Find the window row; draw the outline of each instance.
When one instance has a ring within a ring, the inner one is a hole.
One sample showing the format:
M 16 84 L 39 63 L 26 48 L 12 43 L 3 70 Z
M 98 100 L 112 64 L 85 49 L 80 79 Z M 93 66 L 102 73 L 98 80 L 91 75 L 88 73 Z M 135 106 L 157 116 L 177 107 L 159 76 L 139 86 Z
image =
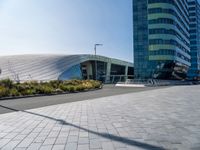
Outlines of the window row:
M 173 9 L 169 9 L 157 8 L 150 8 L 152 9 L 148 9 L 148 13 L 150 14 L 161 13 L 165 13 L 170 14 L 176 17 L 180 23 L 181 22 L 183 24 L 184 28 L 188 28 L 187 25 L 188 24 L 190 23 L 186 21 L 186 22 L 183 21 Z
M 196 5 L 196 2 L 194 1 L 192 2 L 188 2 L 188 5 Z
M 161 50 L 149 51 L 149 55 L 170 55 L 175 56 L 176 52 L 174 50 L 166 49 L 159 49 Z
M 166 3 L 174 5 L 179 12 L 182 17 L 183 17 L 186 22 L 188 22 L 186 18 L 190 17 L 188 16 L 188 12 L 184 9 L 180 1 L 178 0 L 148 0 L 149 5 L 150 4 L 155 3 Z M 177 3 L 182 7 L 180 9 L 178 5 L 177 4 Z M 183 10 L 184 14 L 182 12 Z
M 190 62 L 190 59 L 185 56 L 184 55 L 180 53 L 175 51 L 176 50 L 164 49 L 159 49 L 161 50 L 151 51 L 150 50 L 149 55 L 167 55 L 176 56 L 188 62 Z
M 190 62 L 190 59 L 186 57 L 182 54 L 177 52 L 176 56 L 188 62 Z
M 173 45 L 177 47 L 188 54 L 190 53 L 189 50 L 185 49 L 185 47 L 184 47 L 176 41 L 171 39 L 171 40 L 156 39 L 153 39 L 149 40 L 149 45 L 155 45 L 159 44 L 164 45 Z
M 156 28 L 158 29 L 149 29 L 149 34 L 167 34 L 174 35 L 186 45 L 189 47 L 191 45 L 187 42 L 186 41 L 181 35 L 180 36 L 178 32 L 172 29 Z M 188 38 L 189 40 L 189 37 Z
M 189 11 L 193 11 L 197 9 L 194 7 L 189 7 L 188 11 L 189 9 Z
M 175 25 L 186 38 L 189 38 L 187 34 L 185 32 L 179 25 L 177 22 L 172 19 L 166 18 L 157 18 L 159 19 L 155 19 L 149 20 L 149 24 L 170 24 Z M 190 30 L 186 29 L 187 33 L 189 33 L 189 31 Z

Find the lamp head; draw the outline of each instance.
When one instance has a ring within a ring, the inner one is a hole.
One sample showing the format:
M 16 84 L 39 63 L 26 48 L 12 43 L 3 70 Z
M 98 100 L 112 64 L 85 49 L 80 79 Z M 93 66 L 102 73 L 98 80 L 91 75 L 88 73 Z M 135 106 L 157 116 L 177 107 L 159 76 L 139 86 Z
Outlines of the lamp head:
M 95 46 L 103 46 L 103 44 L 95 44 Z

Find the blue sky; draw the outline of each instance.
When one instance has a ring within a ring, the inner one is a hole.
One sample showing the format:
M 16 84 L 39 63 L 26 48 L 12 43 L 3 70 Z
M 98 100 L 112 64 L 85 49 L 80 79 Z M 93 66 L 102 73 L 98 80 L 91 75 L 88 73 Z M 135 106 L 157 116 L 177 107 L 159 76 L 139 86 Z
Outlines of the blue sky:
M 131 0 L 0 0 L 0 55 L 27 54 L 45 53 L 62 54 L 93 54 L 94 52 L 93 48 L 95 43 L 102 43 L 103 46 L 97 48 L 97 54 L 121 59 L 129 61 L 133 61 L 132 24 L 132 7 Z

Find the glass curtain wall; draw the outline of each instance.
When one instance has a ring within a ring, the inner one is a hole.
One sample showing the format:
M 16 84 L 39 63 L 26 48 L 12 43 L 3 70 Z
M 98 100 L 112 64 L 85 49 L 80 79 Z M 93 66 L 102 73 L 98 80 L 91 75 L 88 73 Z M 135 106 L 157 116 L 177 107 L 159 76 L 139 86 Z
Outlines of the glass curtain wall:
M 200 6 L 198 1 L 196 0 L 188 0 L 189 7 L 189 11 L 190 27 L 190 42 L 191 48 L 191 65 L 190 69 L 188 73 L 188 78 L 191 80 L 200 80 Z
M 143 0 L 145 1 L 137 0 L 133 0 L 133 8 L 134 36 L 134 57 L 135 77 L 144 79 L 145 78 L 173 79 L 182 79 L 186 77 L 187 71 L 190 65 L 190 52 L 189 29 L 189 20 L 188 7 L 187 0 Z

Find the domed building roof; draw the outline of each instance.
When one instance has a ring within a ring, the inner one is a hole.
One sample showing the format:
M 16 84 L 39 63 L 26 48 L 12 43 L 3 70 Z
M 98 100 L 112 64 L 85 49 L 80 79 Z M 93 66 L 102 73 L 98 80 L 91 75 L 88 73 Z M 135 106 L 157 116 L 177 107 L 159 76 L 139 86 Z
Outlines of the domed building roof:
M 74 66 L 79 65 L 84 62 L 89 61 L 95 61 L 112 62 L 113 64 L 124 65 L 128 66 L 133 67 L 133 64 L 129 62 L 118 60 L 120 59 L 115 59 L 97 55 L 88 55 L 84 54 L 82 55 L 23 55 L 5 56 L 1 56 L 0 59 L 0 71 L 1 69 L 0 79 L 10 78 L 11 79 L 16 81 L 37 80 L 41 80 L 45 81 L 52 80 L 56 80 L 60 77 L 68 70 Z

